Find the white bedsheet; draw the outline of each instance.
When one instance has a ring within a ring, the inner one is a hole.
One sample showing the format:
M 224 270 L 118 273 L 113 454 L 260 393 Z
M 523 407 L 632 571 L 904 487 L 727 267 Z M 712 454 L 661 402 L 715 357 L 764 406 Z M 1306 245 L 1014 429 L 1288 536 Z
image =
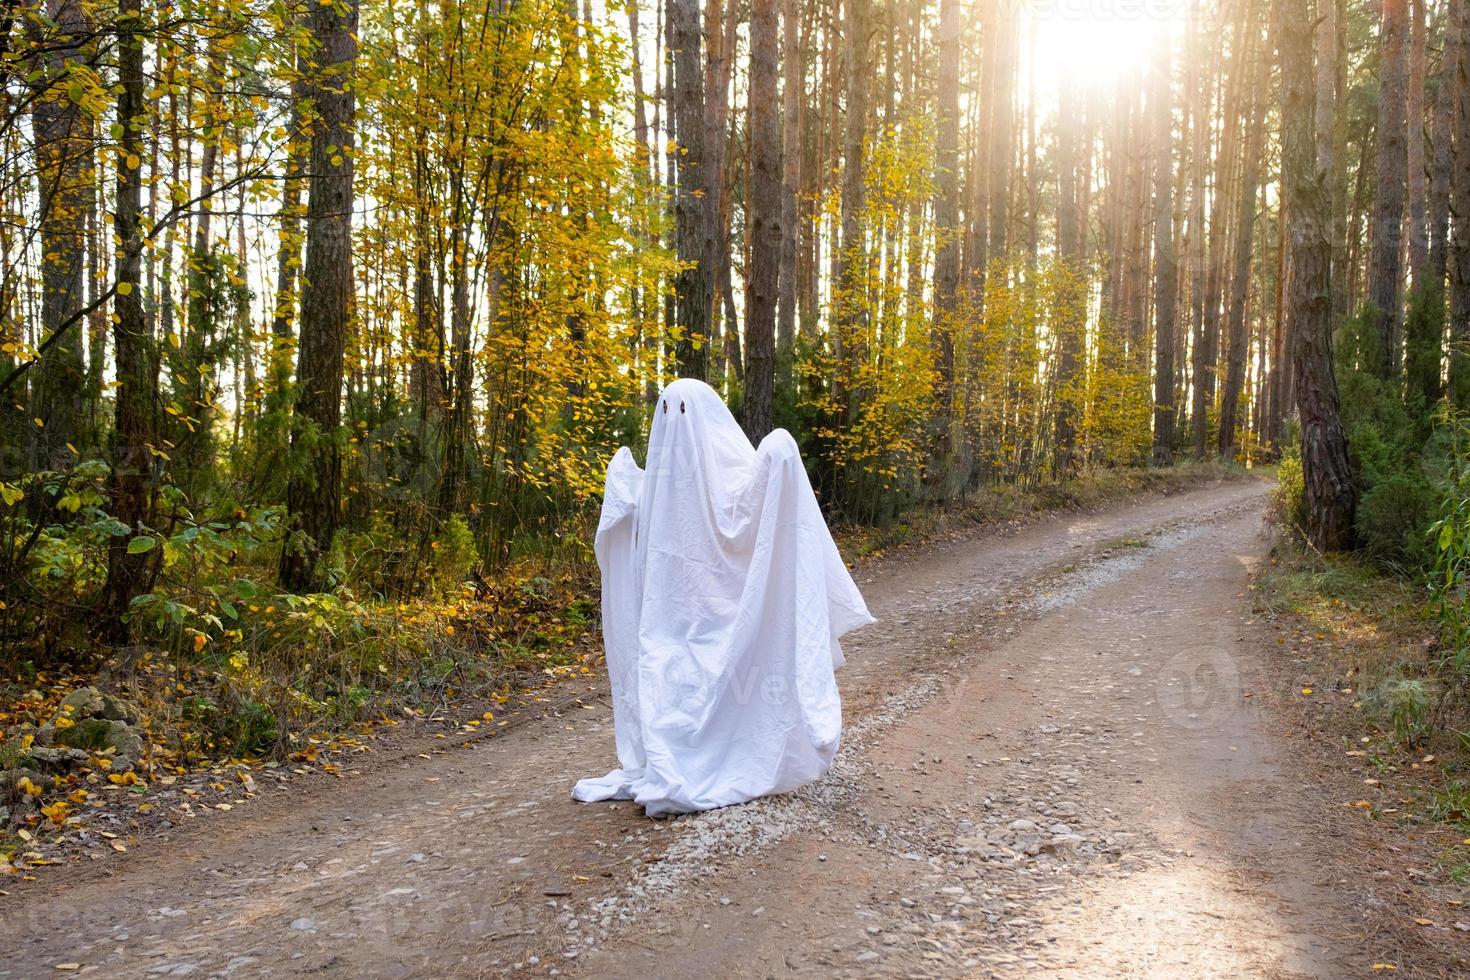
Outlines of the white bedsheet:
M 702 382 L 686 379 L 673 382 L 658 399 L 650 432 L 645 472 L 625 446 L 609 464 L 595 549 L 602 576 L 603 631 L 613 699 L 618 768 L 603 777 L 579 780 L 572 793 L 576 800 L 633 799 L 651 816 L 715 808 L 794 789 L 824 774 L 839 746 L 842 713 L 833 669 L 843 663 L 839 637 L 873 621 L 830 536 L 791 435 L 776 429 L 755 450 L 717 393 Z

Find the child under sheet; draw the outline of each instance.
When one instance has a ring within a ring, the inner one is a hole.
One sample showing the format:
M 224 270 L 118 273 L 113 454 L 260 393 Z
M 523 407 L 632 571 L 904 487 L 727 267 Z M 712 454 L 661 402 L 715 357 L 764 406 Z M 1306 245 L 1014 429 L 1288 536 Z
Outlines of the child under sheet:
M 625 446 L 608 466 L 603 507 L 594 545 L 602 576 L 603 629 L 613 700 L 618 768 L 602 777 L 583 779 L 572 790 L 576 800 L 634 799 L 651 816 L 709 809 L 795 789 L 825 773 L 839 745 L 842 713 L 834 671 L 843 661 L 839 637 L 873 621 L 824 523 L 794 440 L 784 429 L 771 432 L 756 450 L 716 392 L 700 381 L 685 379 L 671 383 L 656 402 L 644 471 Z

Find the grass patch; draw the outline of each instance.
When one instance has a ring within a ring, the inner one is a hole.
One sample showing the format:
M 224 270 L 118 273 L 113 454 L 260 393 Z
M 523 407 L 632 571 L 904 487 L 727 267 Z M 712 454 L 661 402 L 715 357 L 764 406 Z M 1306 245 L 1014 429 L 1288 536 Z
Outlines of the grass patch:
M 1445 696 L 1450 687 L 1442 677 L 1439 622 L 1426 587 L 1351 556 L 1321 555 L 1307 549 L 1293 536 L 1282 535 L 1255 583 L 1258 610 L 1282 618 L 1293 627 L 1290 652 L 1321 691 L 1337 690 L 1348 696 L 1338 699 L 1313 699 L 1309 725 L 1316 737 L 1330 733 L 1348 752 L 1362 764 L 1362 771 L 1392 787 L 1409 827 L 1426 820 L 1449 828 L 1458 843 L 1436 854 L 1445 875 L 1460 886 L 1470 885 L 1470 858 L 1458 841 L 1470 837 L 1470 727 L 1463 699 Z
M 1463 834 L 1470 836 L 1470 779 L 1460 778 L 1451 781 L 1436 790 L 1432 795 L 1429 802 L 1429 815 L 1441 822 L 1454 827 Z
M 1431 680 L 1433 671 L 1429 655 L 1435 631 L 1433 616 L 1424 590 L 1346 555 L 1321 555 L 1303 549 L 1292 540 L 1283 539 L 1273 548 L 1267 568 L 1257 581 L 1257 606 L 1274 615 L 1289 614 L 1320 638 L 1337 646 L 1344 673 L 1355 677 L 1358 689 L 1371 692 L 1390 679 Z

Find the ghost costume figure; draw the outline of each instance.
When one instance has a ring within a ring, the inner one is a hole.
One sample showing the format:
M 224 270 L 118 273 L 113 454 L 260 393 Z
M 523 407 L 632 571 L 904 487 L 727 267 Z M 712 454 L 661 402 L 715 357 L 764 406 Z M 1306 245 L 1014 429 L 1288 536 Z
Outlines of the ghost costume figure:
M 625 446 L 608 466 L 603 507 L 594 545 L 602 576 L 603 630 L 612 691 L 618 768 L 603 777 L 579 780 L 572 793 L 576 800 L 634 799 L 651 816 L 710 809 L 795 789 L 825 773 L 839 745 L 842 712 L 833 670 L 844 662 L 839 638 L 873 621 L 826 527 L 793 438 L 782 429 L 771 432 L 756 450 L 717 393 L 703 382 L 687 379 L 671 383 L 656 403 L 644 471 Z

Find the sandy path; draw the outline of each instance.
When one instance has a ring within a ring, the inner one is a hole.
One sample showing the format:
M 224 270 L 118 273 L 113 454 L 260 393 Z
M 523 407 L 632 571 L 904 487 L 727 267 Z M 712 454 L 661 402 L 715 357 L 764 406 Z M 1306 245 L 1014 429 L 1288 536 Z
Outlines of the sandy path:
M 673 821 L 648 821 L 626 804 L 576 806 L 566 796 L 571 780 L 611 765 L 611 719 L 602 691 L 505 737 L 422 758 L 371 764 L 333 785 L 267 800 L 191 825 L 83 873 L 63 872 L 0 905 L 0 978 L 49 974 L 62 961 L 108 976 L 494 976 L 506 973 L 646 976 L 747 975 L 1340 976 L 1364 967 L 1340 941 L 1350 898 L 1334 893 L 1291 797 L 1303 788 L 1248 699 L 1258 658 L 1242 595 L 1250 565 L 1262 555 L 1263 485 L 1245 480 L 915 551 L 870 568 L 859 580 L 880 624 L 853 636 L 842 681 L 849 728 L 834 772 L 796 795 Z

